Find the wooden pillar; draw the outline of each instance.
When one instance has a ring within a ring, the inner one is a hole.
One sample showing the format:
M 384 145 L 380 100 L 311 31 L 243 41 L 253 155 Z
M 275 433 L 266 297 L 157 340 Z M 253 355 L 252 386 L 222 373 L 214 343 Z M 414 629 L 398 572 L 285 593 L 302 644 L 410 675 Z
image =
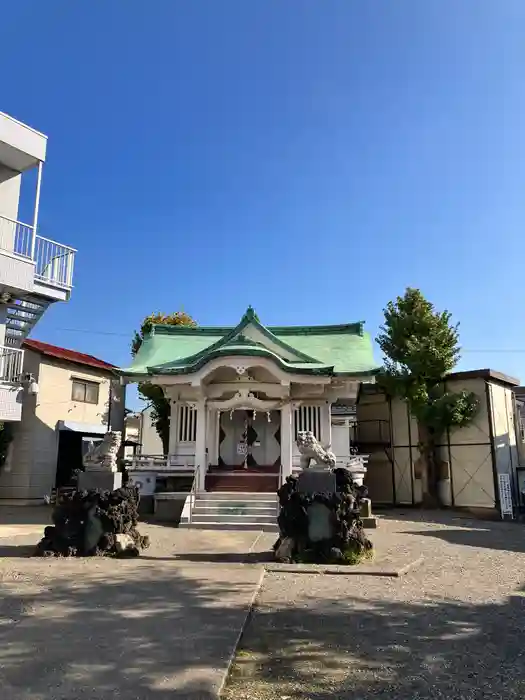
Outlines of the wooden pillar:
M 321 442 L 323 446 L 331 445 L 332 440 L 331 411 L 331 403 L 327 402 L 324 404 L 322 404 L 320 409 L 321 413 Z
M 207 461 L 208 465 L 217 465 L 218 461 L 218 426 L 217 417 L 218 411 L 215 409 L 209 408 L 207 414 L 207 454 L 208 456 Z
M 209 463 L 214 466 L 218 465 L 219 459 L 219 444 L 220 422 L 220 411 L 216 409 L 212 409 L 209 414 L 210 428 L 209 432 L 211 441 L 208 447 L 209 453 Z
M 179 410 L 179 402 L 176 400 L 172 400 L 171 403 L 170 419 L 169 436 L 169 445 L 168 454 L 175 456 L 177 452 L 178 442 L 178 432 Z
M 283 483 L 292 473 L 293 424 L 292 418 L 293 414 L 291 403 L 287 403 L 281 409 L 281 461 L 282 469 L 281 471 Z
M 197 487 L 198 491 L 204 491 L 205 485 L 205 477 L 207 469 L 206 439 L 207 431 L 206 427 L 207 421 L 207 409 L 205 400 L 201 399 L 197 404 L 196 446 L 195 449 L 195 467 L 197 471 Z

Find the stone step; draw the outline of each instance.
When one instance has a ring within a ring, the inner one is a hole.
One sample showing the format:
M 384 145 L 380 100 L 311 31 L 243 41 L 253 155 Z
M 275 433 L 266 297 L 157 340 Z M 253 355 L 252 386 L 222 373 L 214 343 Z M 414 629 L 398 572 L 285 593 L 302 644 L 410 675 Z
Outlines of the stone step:
M 207 501 L 228 501 L 242 502 L 249 501 L 269 503 L 277 504 L 277 498 L 276 494 L 272 494 L 256 492 L 234 491 L 221 491 L 219 492 L 200 492 L 196 494 L 196 502 Z
M 198 521 L 196 522 L 192 520 L 192 522 L 181 522 L 179 526 L 181 528 L 189 529 L 216 530 L 260 531 L 271 532 L 278 532 L 278 528 L 277 524 L 262 524 L 254 522 L 210 521 L 203 523 Z
M 226 515 L 230 514 L 235 515 L 244 515 L 247 513 L 257 516 L 264 516 L 266 515 L 275 517 L 277 513 L 277 509 L 276 505 L 264 506 L 255 506 L 247 503 L 231 504 L 228 502 L 219 502 L 219 504 L 202 505 L 196 504 L 193 511 L 194 514 L 212 515 L 215 514 Z
M 193 513 L 192 518 L 192 522 L 200 523 L 217 522 L 244 523 L 249 522 L 259 524 L 274 524 L 276 521 L 276 514 L 261 515 L 253 512 L 241 514 L 213 514 Z

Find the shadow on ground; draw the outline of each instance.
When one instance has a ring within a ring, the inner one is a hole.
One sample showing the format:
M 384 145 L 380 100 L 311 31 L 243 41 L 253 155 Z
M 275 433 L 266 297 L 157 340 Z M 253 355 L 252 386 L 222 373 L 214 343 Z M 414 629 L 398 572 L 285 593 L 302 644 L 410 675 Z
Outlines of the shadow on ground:
M 354 598 L 303 607 L 255 611 L 241 641 L 238 656 L 224 696 L 226 700 L 255 697 L 259 700 L 272 700 L 280 697 L 322 700 L 366 699 L 381 697 L 397 700 L 415 698 L 426 700 L 441 698 L 460 698 L 464 700 L 477 700 L 481 698 L 522 699 L 525 694 L 525 657 L 523 649 L 524 596 L 520 593 L 510 597 L 505 605 L 470 605 L 440 600 L 413 604 Z
M 224 668 L 233 649 L 254 588 L 253 580 L 235 578 L 235 572 L 204 576 L 201 568 L 199 572 L 170 567 L 159 568 L 145 563 L 135 568 L 128 562 L 117 568 L 112 560 L 97 561 L 98 569 L 87 571 L 86 560 L 71 562 L 32 560 L 36 564 L 49 564 L 47 572 L 66 565 L 67 575 L 46 579 L 41 567 L 23 574 L 4 572 L 0 577 L 0 682 L 2 700 L 51 700 L 80 697 L 92 700 L 106 700 L 114 695 L 126 700 L 170 700 L 174 697 L 202 700 L 215 699 L 219 677 L 214 674 L 217 668 Z
M 16 545 L 4 545 L 3 542 L 0 546 L 0 557 L 17 558 L 23 558 L 32 557 L 34 553 L 36 548 L 36 544 L 26 545 L 28 544 Z
M 525 553 L 525 528 L 522 526 L 512 526 L 511 531 L 489 528 L 473 530 L 459 529 L 434 530 L 410 531 L 410 535 L 429 537 L 439 539 L 450 544 L 460 545 L 481 548 L 487 548 L 493 550 L 501 550 L 513 552 Z M 515 527 L 521 527 L 518 532 Z
M 0 525 L 28 525 L 32 524 L 45 526 L 51 522 L 52 507 L 43 505 L 41 506 L 0 506 Z
M 416 530 L 409 529 L 404 533 L 412 536 L 436 538 L 451 544 L 513 552 L 525 553 L 525 526 L 520 523 L 475 519 L 470 516 L 447 510 L 442 512 L 432 511 L 394 512 L 383 514 L 382 519 L 403 522 L 445 525 L 446 529 L 439 528 Z
M 230 564 L 234 563 L 247 564 L 261 564 L 271 562 L 275 562 L 275 558 L 272 551 L 266 551 L 258 552 L 226 553 L 207 553 L 199 552 L 189 553 L 175 553 L 174 558 L 179 561 L 198 563 L 207 563 Z

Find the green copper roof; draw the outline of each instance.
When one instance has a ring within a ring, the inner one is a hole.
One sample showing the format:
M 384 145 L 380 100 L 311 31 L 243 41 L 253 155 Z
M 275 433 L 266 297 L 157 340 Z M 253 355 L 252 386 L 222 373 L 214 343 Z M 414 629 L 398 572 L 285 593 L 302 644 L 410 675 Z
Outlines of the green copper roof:
M 170 374 L 184 374 L 194 372 L 216 356 L 263 356 L 274 360 L 286 371 L 302 374 L 344 374 L 355 376 L 375 374 L 378 368 L 373 358 L 371 338 L 363 329 L 363 322 L 331 326 L 264 327 L 253 310 L 250 306 L 237 327 L 202 327 L 192 328 L 168 325 L 156 325 L 145 339 L 131 366 L 120 371 L 123 375 Z M 258 339 L 247 337 L 250 330 Z

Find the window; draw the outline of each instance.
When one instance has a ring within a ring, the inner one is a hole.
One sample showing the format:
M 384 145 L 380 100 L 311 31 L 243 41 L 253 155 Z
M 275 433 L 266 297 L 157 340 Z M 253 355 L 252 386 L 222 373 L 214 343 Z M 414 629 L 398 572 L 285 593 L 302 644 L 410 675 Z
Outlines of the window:
M 307 431 L 311 431 L 318 440 L 321 438 L 321 410 L 320 406 L 304 405 L 295 409 L 294 414 L 294 427 L 295 439 L 296 441 L 298 432 Z
M 72 400 L 82 402 L 93 404 L 98 404 L 99 398 L 99 383 L 77 379 L 72 379 Z
M 179 442 L 196 442 L 196 432 L 197 412 L 193 407 L 183 404 L 179 406 L 178 419 L 178 438 Z

